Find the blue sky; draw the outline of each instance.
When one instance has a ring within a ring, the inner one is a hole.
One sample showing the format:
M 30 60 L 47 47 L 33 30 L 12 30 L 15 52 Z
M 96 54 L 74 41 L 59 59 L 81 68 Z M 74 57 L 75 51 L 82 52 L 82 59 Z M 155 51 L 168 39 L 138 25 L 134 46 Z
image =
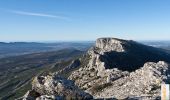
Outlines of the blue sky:
M 0 0 L 0 41 L 81 41 L 94 40 L 100 37 L 114 37 L 126 39 L 141 40 L 170 40 L 170 0 Z

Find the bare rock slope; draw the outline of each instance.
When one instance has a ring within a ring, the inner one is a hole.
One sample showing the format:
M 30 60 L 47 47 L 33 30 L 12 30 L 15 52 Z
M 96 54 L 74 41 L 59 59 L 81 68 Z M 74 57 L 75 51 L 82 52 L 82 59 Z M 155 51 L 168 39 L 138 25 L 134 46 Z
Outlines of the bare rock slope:
M 169 67 L 170 59 L 170 54 L 166 53 L 160 49 L 148 46 L 129 40 L 124 40 L 113 38 L 98 38 L 95 45 L 88 50 L 87 54 L 78 60 L 72 62 L 71 65 L 58 72 L 54 73 L 50 75 L 40 76 L 35 77 L 32 83 L 32 90 L 28 91 L 21 99 L 28 100 L 60 100 L 80 100 L 101 99 L 126 99 L 132 100 L 136 99 L 147 100 L 160 99 L 160 87 L 162 83 L 170 83 L 170 65 Z M 68 71 L 74 71 L 69 75 L 68 79 L 60 77 L 61 73 L 71 73 Z
M 94 98 L 90 95 L 91 94 L 86 93 L 78 88 L 79 87 L 75 86 L 73 81 L 69 80 L 66 79 L 55 74 L 50 75 L 40 76 L 35 77 L 32 83 L 32 90 L 28 91 L 22 98 L 22 99 L 27 100 L 73 100 L 86 100 Z
M 138 43 L 134 41 L 124 40 L 112 38 L 99 38 L 96 42 L 95 46 L 91 48 L 88 52 L 86 56 L 90 58 L 87 64 L 79 69 L 75 71 L 70 75 L 69 79 L 74 80 L 76 85 L 83 89 L 87 92 L 94 96 L 94 98 L 109 98 L 126 99 L 134 96 L 137 97 L 143 97 L 155 99 L 159 97 L 160 97 L 160 84 L 163 83 L 168 82 L 169 77 L 167 77 L 169 73 L 169 68 L 168 64 L 170 61 L 170 55 L 166 53 L 160 49 L 155 48 Z

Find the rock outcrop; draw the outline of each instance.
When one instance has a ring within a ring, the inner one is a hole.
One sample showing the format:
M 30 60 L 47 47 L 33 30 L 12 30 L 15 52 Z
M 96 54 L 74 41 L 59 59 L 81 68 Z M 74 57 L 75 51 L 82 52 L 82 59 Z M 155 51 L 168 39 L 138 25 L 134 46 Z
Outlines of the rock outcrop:
M 114 38 L 100 38 L 96 40 L 96 44 L 95 44 L 97 48 L 99 48 L 104 52 L 116 51 L 117 52 L 124 52 L 125 51 L 122 45 L 126 42 L 123 40 L 118 39 Z
M 102 89 L 102 91 L 98 92 L 97 92 L 94 94 L 93 95 L 97 98 L 106 97 L 104 98 L 109 98 L 114 97 L 118 99 L 123 99 L 128 98 L 134 96 L 132 97 L 144 98 L 150 100 L 156 99 L 156 98 L 160 97 L 160 94 L 161 84 L 168 82 L 170 78 L 168 77 L 170 73 L 169 67 L 168 64 L 163 61 L 159 61 L 158 63 L 150 62 L 145 63 L 143 67 L 142 68 L 130 73 L 130 74 L 117 80 L 111 82 L 110 81 L 111 85 L 107 87 Z
M 88 100 L 93 98 L 94 97 L 87 93 L 86 93 L 78 88 L 79 87 L 75 86 L 73 81 L 69 80 L 66 79 L 54 74 L 55 75 L 51 75 L 41 76 L 35 77 L 32 83 L 32 90 L 28 91 L 23 98 L 25 100 L 56 100 L 72 100 L 70 99 L 76 100 L 74 99 L 83 100 Z

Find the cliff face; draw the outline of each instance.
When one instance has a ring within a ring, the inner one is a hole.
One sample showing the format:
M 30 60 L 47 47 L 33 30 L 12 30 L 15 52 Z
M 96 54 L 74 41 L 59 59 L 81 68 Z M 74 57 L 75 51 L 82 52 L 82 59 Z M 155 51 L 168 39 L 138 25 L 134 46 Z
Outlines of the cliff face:
M 170 73 L 170 69 L 169 65 L 170 61 L 170 55 L 159 49 L 143 45 L 134 41 L 124 40 L 113 38 L 100 38 L 96 40 L 95 45 L 89 49 L 86 55 L 82 58 L 71 63 L 71 65 L 66 67 L 62 70 L 51 75 L 41 76 L 36 76 L 32 84 L 33 89 L 26 94 L 23 98 L 31 98 L 32 95 L 34 99 L 41 100 L 44 98 L 49 99 L 47 98 L 56 99 L 68 99 L 72 97 L 71 99 L 90 99 L 94 98 L 97 99 L 106 98 L 129 99 L 133 98 L 142 99 L 149 99 L 147 100 L 156 99 L 160 99 L 160 89 L 161 83 L 170 83 L 170 78 L 168 77 Z M 60 77 L 61 73 L 69 73 L 69 71 L 73 71 L 67 79 Z
M 124 99 L 129 97 L 133 95 L 138 96 L 143 96 L 141 95 L 150 96 L 154 98 L 161 96 L 160 95 L 160 83 L 164 83 L 168 78 L 167 76 L 169 68 L 168 64 L 166 62 L 170 63 L 170 55 L 163 52 L 162 50 L 155 48 L 143 45 L 139 43 L 133 41 L 117 39 L 113 38 L 99 38 L 96 42 L 95 46 L 90 49 L 89 50 L 87 54 L 89 58 L 89 60 L 87 64 L 71 74 L 69 78 L 69 79 L 74 80 L 76 85 L 85 90 L 96 98 L 110 98 L 115 97 L 119 99 Z M 165 70 L 166 74 L 161 71 Z M 157 88 L 154 91 L 153 88 Z M 163 79 L 162 77 L 167 77 Z M 163 61 L 164 62 L 159 62 L 159 61 Z M 154 62 L 158 62 L 159 63 L 154 63 Z M 148 92 L 143 92 L 143 91 L 147 91 Z
M 96 40 L 96 42 L 95 47 L 100 49 L 104 52 L 116 51 L 117 52 L 124 52 L 125 51 L 123 47 L 123 43 L 124 45 L 125 41 L 119 39 L 113 38 L 100 38 Z
M 141 67 L 142 67 L 145 62 L 157 62 L 162 60 L 163 61 L 170 62 L 170 54 L 165 53 L 165 52 L 160 49 L 155 48 L 138 43 L 134 41 L 117 39 L 113 38 L 100 38 L 96 40 L 96 45 L 89 50 L 88 53 L 92 60 L 91 59 L 91 66 L 94 66 L 93 63 L 98 62 L 96 65 L 99 66 L 103 64 L 106 70 L 107 69 L 118 68 L 119 70 L 128 71 L 133 71 Z

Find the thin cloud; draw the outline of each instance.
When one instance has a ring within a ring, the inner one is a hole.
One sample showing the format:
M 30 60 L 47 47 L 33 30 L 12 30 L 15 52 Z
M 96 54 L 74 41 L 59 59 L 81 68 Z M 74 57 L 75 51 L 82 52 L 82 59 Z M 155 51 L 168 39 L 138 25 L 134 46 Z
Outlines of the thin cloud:
M 29 12 L 21 11 L 11 10 L 13 11 L 8 11 L 15 14 L 16 14 L 30 16 L 35 16 L 40 17 L 53 18 L 65 20 L 69 21 L 70 19 L 70 18 L 63 16 L 58 15 L 54 15 L 42 13 Z

